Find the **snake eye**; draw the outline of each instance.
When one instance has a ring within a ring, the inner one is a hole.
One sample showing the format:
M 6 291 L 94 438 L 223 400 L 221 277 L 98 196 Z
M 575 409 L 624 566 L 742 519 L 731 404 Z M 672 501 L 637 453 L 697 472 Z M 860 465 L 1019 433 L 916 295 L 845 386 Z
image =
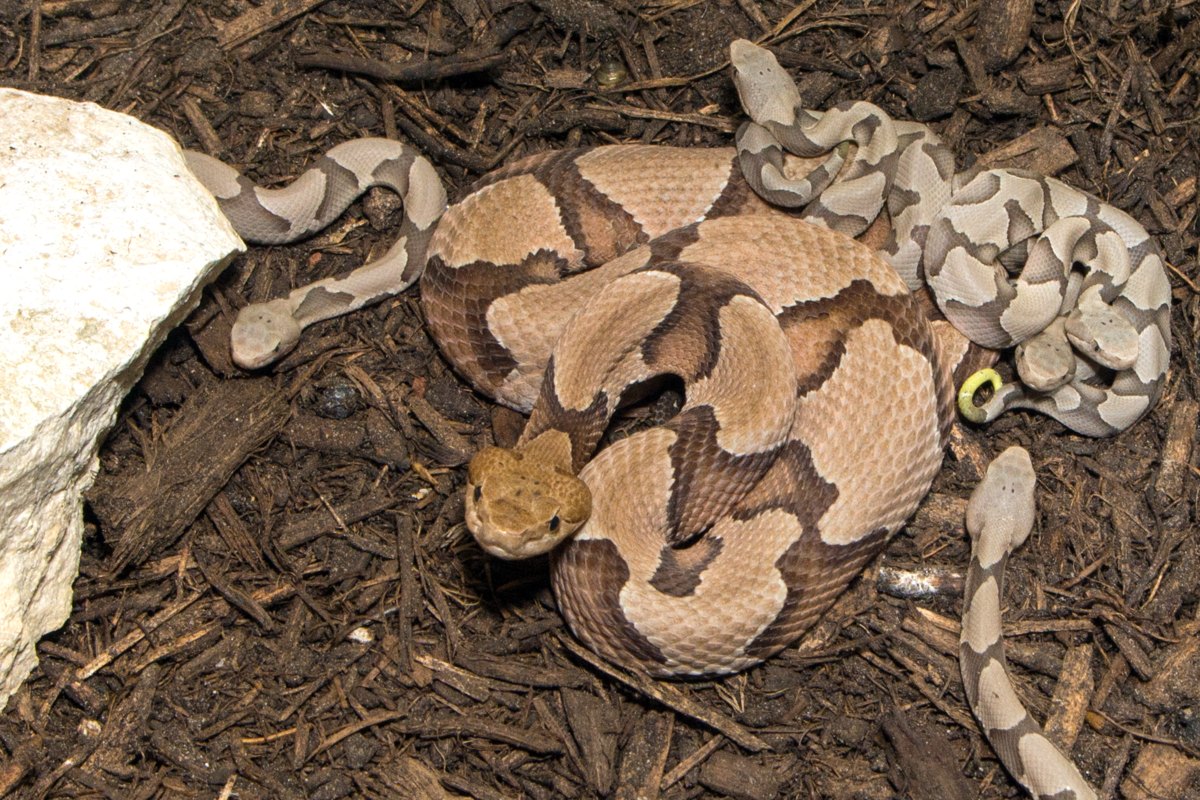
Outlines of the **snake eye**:
M 473 492 L 473 500 L 476 502 L 480 502 L 482 495 L 482 489 L 481 485 L 475 485 Z
M 548 526 L 550 533 L 555 533 L 559 529 L 561 521 L 559 516 L 556 514 L 549 519 Z

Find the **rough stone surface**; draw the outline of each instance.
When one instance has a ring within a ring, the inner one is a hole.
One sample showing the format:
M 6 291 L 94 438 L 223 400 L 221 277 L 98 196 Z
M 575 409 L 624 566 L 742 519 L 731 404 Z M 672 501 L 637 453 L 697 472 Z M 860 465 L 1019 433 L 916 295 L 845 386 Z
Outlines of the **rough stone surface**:
M 201 287 L 243 246 L 212 200 L 187 171 L 172 138 L 131 118 L 90 105 L 0 88 L 0 279 L 0 466 L 0 709 L 36 663 L 34 646 L 39 637 L 63 624 L 69 612 L 82 532 L 81 495 L 95 475 L 97 446 L 112 424 L 119 404 L 141 373 L 150 353 L 199 301 Z

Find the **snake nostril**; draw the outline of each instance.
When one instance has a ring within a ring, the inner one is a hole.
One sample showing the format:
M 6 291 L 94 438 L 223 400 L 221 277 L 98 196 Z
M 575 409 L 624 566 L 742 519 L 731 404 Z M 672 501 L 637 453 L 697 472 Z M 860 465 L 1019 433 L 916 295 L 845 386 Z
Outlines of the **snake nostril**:
M 480 502 L 482 495 L 482 489 L 481 485 L 475 485 L 473 492 L 473 500 L 476 502 Z
M 560 526 L 561 522 L 560 517 L 556 514 L 549 519 L 548 525 L 549 531 L 552 533 L 557 532 Z

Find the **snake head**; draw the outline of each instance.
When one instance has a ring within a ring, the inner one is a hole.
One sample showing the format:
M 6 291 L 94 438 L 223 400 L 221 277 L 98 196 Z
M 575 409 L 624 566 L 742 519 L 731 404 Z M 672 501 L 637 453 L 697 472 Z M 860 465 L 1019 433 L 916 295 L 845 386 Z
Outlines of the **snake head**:
M 291 307 L 286 299 L 278 299 L 267 302 L 252 304 L 241 309 L 236 316 L 231 332 L 231 353 L 235 363 L 245 369 L 259 369 L 277 360 L 293 349 L 299 341 L 301 330 L 292 313 Z
M 589 516 L 591 509 L 590 491 L 582 480 L 570 473 L 513 450 L 489 447 L 476 454 L 469 464 L 465 516 L 468 527 L 479 543 L 488 552 L 503 559 L 522 559 L 545 553 L 576 532 Z
M 791 125 L 795 119 L 795 109 L 803 102 L 793 80 L 771 52 L 744 39 L 737 39 L 730 44 L 730 61 L 734 69 L 734 83 L 744 110 L 751 119 L 758 123 L 776 122 L 782 125 Z
M 1004 555 L 1022 544 L 1032 530 L 1036 516 L 1036 477 L 1029 454 L 1023 447 L 1011 446 L 991 462 L 982 481 L 978 484 L 969 501 L 966 516 L 966 525 L 973 540 L 978 541 L 987 532 L 986 545 L 978 556 L 985 567 L 989 567 Z
M 1125 316 L 1111 307 L 1101 303 L 1084 305 L 1082 301 L 1069 315 L 1065 323 L 1066 337 L 1077 350 L 1102 365 L 1114 370 L 1132 369 L 1137 360 L 1140 348 L 1140 338 L 1138 332 Z

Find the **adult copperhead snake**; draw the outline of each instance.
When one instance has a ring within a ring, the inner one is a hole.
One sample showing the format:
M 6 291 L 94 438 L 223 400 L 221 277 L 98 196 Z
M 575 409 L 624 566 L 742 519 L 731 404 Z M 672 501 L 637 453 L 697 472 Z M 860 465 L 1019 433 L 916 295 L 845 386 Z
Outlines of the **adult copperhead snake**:
M 371 184 L 389 186 L 405 197 L 402 235 L 385 256 L 344 277 L 303 286 L 282 299 L 243 308 L 233 328 L 233 356 L 243 367 L 263 367 L 293 348 L 304 326 L 400 292 L 420 277 L 425 318 L 448 359 L 480 391 L 532 416 L 515 450 L 485 449 L 469 466 L 466 521 L 484 548 L 504 558 L 552 551 L 552 580 L 564 615 L 575 634 L 609 659 L 666 676 L 722 674 L 757 663 L 801 635 L 917 507 L 938 468 L 953 415 L 953 374 L 967 346 L 949 326 L 935 324 L 916 295 L 926 277 L 947 317 L 985 347 L 1005 347 L 1032 336 L 1019 363 L 1025 382 L 1001 386 L 981 412 L 988 419 L 1010 407 L 1034 407 L 1091 436 L 1111 434 L 1137 421 L 1159 397 L 1169 352 L 1168 287 L 1154 243 L 1132 218 L 1054 180 L 1010 171 L 955 176 L 952 156 L 924 126 L 894 122 L 873 105 L 853 103 L 819 114 L 803 110 L 790 80 L 768 52 L 741 41 L 730 48 L 739 92 L 752 121 L 739 132 L 737 150 L 615 146 L 538 154 L 490 174 L 448 210 L 437 174 L 425 159 L 399 143 L 369 138 L 341 144 L 284 190 L 264 191 L 213 158 L 189 153 L 189 163 L 247 239 L 288 242 L 324 227 Z M 594 453 L 601 436 L 623 399 L 636 387 L 668 374 L 683 379 L 687 400 L 680 414 L 661 427 L 638 432 Z M 1029 257 L 1015 283 L 1003 265 Z

